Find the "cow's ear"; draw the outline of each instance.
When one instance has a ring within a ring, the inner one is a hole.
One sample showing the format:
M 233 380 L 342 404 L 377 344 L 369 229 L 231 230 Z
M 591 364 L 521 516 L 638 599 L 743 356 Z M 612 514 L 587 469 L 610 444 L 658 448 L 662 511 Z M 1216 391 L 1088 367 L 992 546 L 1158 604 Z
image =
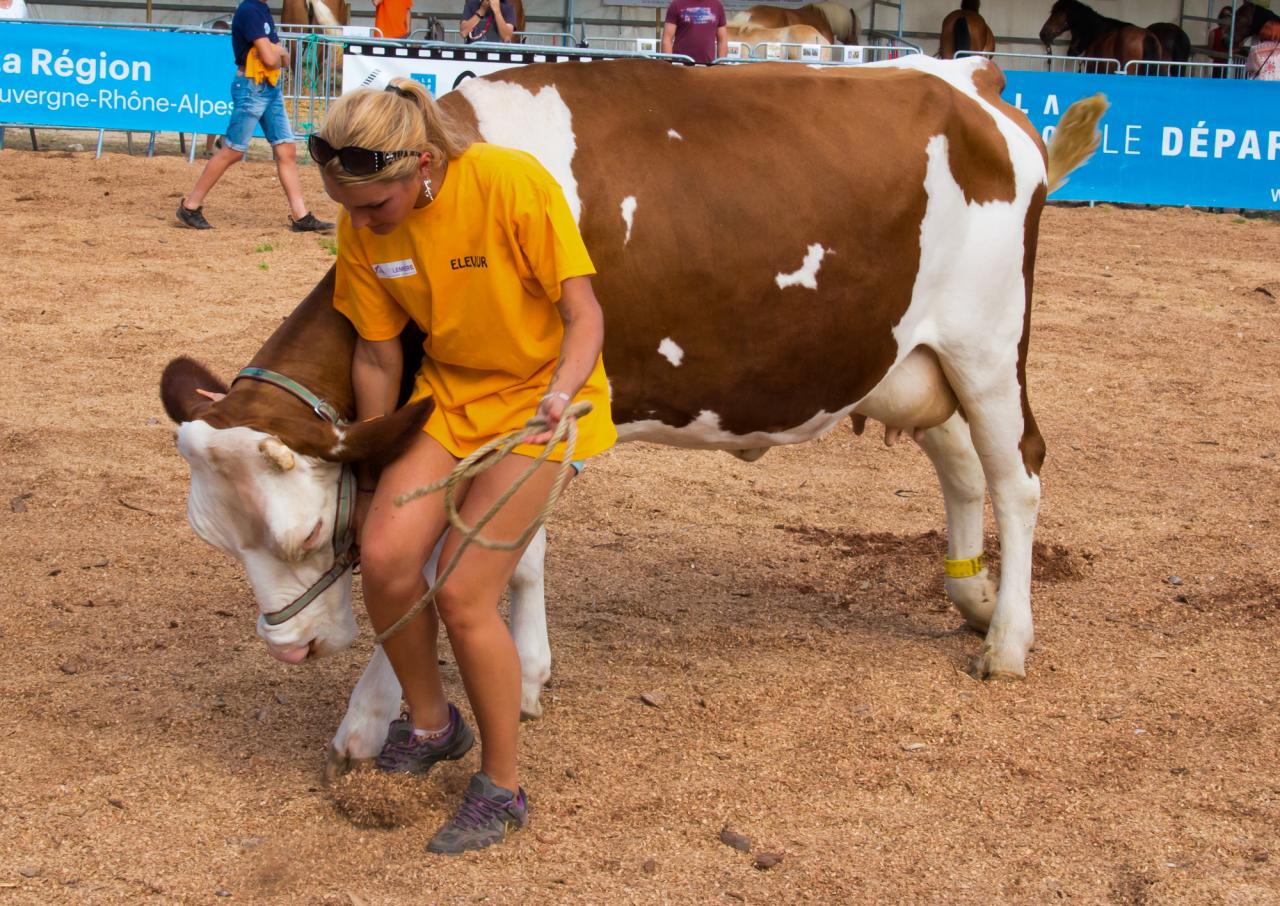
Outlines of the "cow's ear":
M 161 380 L 160 394 L 166 412 L 176 424 L 200 419 L 214 403 L 208 398 L 197 391 L 224 395 L 227 391 L 227 386 L 204 366 L 185 356 L 172 360 L 164 369 Z
M 387 416 L 346 426 L 341 432 L 339 444 L 325 458 L 342 462 L 354 462 L 367 461 L 383 465 L 402 453 L 416 436 L 434 408 L 434 399 L 426 398 L 401 407 Z

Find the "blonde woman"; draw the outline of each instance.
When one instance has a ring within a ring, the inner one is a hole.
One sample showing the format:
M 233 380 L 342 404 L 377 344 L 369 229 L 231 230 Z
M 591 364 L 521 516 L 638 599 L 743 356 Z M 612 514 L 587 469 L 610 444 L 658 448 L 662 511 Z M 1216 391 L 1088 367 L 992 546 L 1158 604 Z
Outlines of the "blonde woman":
M 403 363 L 399 334 L 411 318 L 426 334 L 423 365 L 416 375 L 414 397 L 433 396 L 436 406 L 416 442 L 377 476 L 361 474 L 358 511 L 364 594 L 371 621 L 379 631 L 393 624 L 426 590 L 422 569 L 442 535 L 441 564 L 451 558 L 459 540 L 448 533 L 440 494 L 397 508 L 395 497 L 446 476 L 463 456 L 538 415 L 557 426 L 571 400 L 589 400 L 595 411 L 580 420 L 577 456 L 584 460 L 611 447 L 616 440 L 602 359 L 603 318 L 589 279 L 594 269 L 559 185 L 530 154 L 480 143 L 468 144 L 419 83 L 399 78 L 386 91 L 360 90 L 341 97 L 309 144 L 329 195 L 341 205 L 335 307 L 351 320 L 359 335 L 351 369 L 359 419 L 381 416 L 395 408 Z M 436 663 L 437 617 L 445 626 L 482 740 L 481 770 L 473 777 L 457 814 L 430 840 L 429 851 L 455 853 L 488 847 L 527 822 L 527 801 L 516 774 L 521 670 L 513 641 L 498 612 L 498 600 L 521 555 L 471 547 L 430 608 L 384 643 L 409 709 L 392 727 L 377 764 L 382 770 L 422 774 L 438 761 L 462 758 L 474 737 L 456 707 L 447 702 Z M 544 463 L 485 530 L 490 537 L 513 539 L 528 525 L 548 498 L 558 466 Z M 461 514 L 473 524 L 528 466 L 538 448 L 527 445 L 467 486 Z

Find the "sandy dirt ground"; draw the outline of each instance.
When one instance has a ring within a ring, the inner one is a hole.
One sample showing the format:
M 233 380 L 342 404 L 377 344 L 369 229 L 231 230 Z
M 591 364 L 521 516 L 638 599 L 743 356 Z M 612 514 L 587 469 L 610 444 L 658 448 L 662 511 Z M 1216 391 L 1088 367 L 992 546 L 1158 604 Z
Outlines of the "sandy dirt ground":
M 254 604 L 240 567 L 195 538 L 184 518 L 187 474 L 158 400 L 158 375 L 169 357 L 191 352 L 230 377 L 334 260 L 330 241 L 285 230 L 285 205 L 268 163 L 236 167 L 206 204 L 214 232 L 179 229 L 172 212 L 197 173 L 179 158 L 0 151 L 0 433 L 3 608 L 0 612 L 0 903 L 279 902 L 302 904 L 447 903 L 1280 902 L 1280 730 L 1280 458 L 1280 224 L 1187 210 L 1050 209 L 1044 218 L 1029 375 L 1033 403 L 1048 445 L 1034 591 L 1038 638 L 1026 682 L 982 684 L 964 672 L 979 643 L 942 596 L 943 506 L 926 456 L 909 442 L 889 449 L 842 426 L 816 444 L 776 450 L 751 466 L 724 455 L 629 445 L 595 460 L 553 521 L 548 604 L 556 669 L 544 718 L 523 726 L 521 775 L 533 802 L 532 827 L 494 851 L 448 860 L 424 852 L 477 762 L 474 754 L 421 782 L 413 822 L 391 830 L 354 826 L 319 782 L 324 750 L 371 649 L 367 627 L 352 651 L 295 669 L 274 661 L 253 634 Z M 312 168 L 303 181 L 318 214 L 335 215 Z M 748 855 L 719 842 L 725 825 L 751 839 Z M 752 864 L 762 850 L 783 856 L 767 871 Z M 444 668 L 454 697 L 464 699 L 452 664 Z

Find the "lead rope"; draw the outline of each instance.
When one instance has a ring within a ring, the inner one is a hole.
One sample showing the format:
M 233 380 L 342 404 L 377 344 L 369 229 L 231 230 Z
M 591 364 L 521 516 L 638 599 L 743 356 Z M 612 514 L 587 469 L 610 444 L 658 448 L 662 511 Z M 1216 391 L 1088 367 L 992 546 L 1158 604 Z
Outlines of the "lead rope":
M 529 467 L 471 527 L 463 520 L 456 505 L 456 493 L 460 484 L 494 467 L 530 438 L 545 431 L 547 426 L 544 419 L 535 419 L 523 428 L 491 441 L 461 460 L 445 478 L 395 498 L 395 506 L 403 506 L 421 497 L 443 490 L 446 516 L 450 525 L 463 539 L 443 571 L 439 573 L 427 592 L 391 626 L 376 636 L 375 643 L 381 644 L 418 616 L 433 601 L 466 550 L 472 543 L 486 549 L 512 551 L 521 549 L 545 522 L 558 501 L 567 483 L 577 439 L 576 419 L 592 412 L 592 405 L 586 401 L 572 404 L 565 412 L 551 437 Z M 539 513 L 517 539 L 507 542 L 485 539 L 480 532 L 548 458 L 562 440 L 565 444 L 564 455 L 547 500 Z

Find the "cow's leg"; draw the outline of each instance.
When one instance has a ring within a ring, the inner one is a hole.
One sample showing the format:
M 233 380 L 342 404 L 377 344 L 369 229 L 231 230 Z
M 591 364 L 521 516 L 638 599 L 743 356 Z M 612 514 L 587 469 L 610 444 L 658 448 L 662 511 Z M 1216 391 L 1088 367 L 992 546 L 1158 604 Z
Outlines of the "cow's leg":
M 370 760 L 380 752 L 387 735 L 389 724 L 398 714 L 401 702 L 401 686 L 381 645 L 375 646 L 373 655 L 351 695 L 347 711 L 330 745 L 325 765 L 325 781 L 331 781 L 359 762 Z
M 923 433 L 920 443 L 935 467 L 944 497 L 947 521 L 948 560 L 961 564 L 983 554 L 984 532 L 984 502 L 986 486 L 982 465 L 974 448 L 968 425 L 958 411 L 942 424 Z M 982 632 L 988 631 L 997 598 L 997 592 L 985 566 L 971 576 L 947 576 L 944 581 L 947 593 L 970 627 Z
M 551 659 L 545 609 L 545 567 L 546 535 L 545 528 L 540 530 L 530 542 L 516 568 L 509 584 L 510 604 L 510 626 L 520 660 L 522 685 L 521 692 L 521 719 L 533 719 L 542 715 L 540 693 L 551 672 Z
M 1039 468 L 1043 457 L 1043 443 L 1024 398 L 1015 353 L 1003 362 L 980 356 L 943 357 L 943 367 L 969 421 L 971 438 L 990 490 L 1000 542 L 1001 574 L 995 607 L 983 646 L 971 669 L 977 677 L 1025 676 L 1025 657 L 1034 640 L 1030 594 L 1033 537 L 1040 498 Z

